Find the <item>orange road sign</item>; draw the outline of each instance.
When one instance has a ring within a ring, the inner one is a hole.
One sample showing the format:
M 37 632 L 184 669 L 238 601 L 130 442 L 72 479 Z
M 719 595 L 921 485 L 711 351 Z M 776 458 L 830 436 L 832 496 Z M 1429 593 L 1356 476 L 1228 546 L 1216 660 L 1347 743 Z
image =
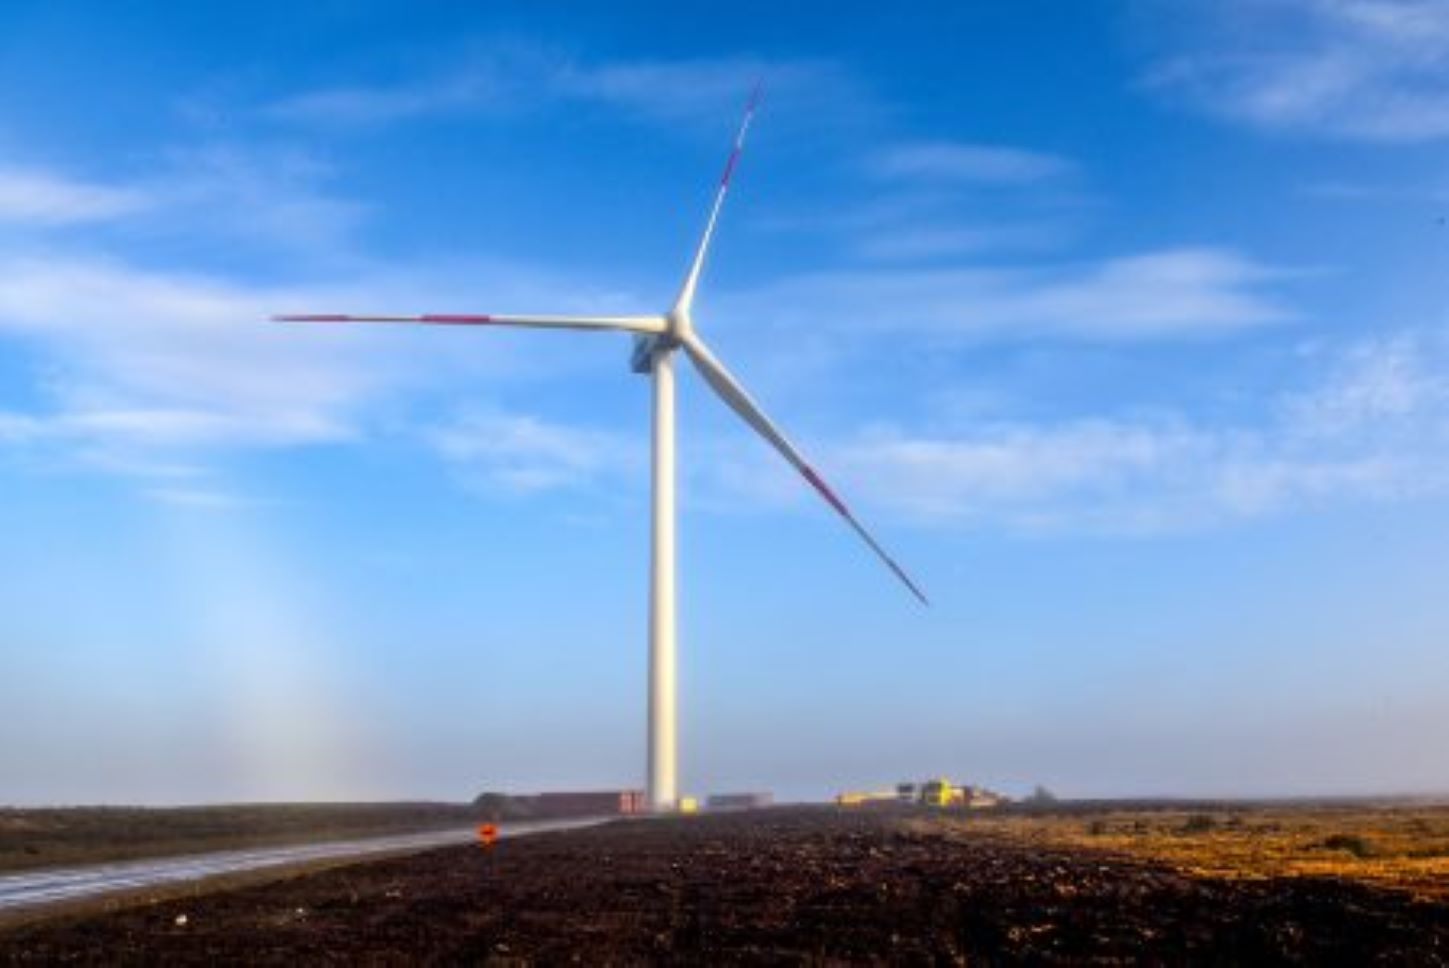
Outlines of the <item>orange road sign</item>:
M 486 848 L 491 847 L 497 838 L 497 826 L 492 823 L 485 822 L 478 825 L 477 829 L 477 833 L 480 845 Z

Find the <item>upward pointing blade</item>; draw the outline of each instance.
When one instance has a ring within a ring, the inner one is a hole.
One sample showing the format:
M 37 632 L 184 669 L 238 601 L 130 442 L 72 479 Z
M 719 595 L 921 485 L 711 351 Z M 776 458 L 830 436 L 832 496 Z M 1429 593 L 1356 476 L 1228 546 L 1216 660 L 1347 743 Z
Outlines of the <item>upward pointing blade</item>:
M 690 309 L 711 239 L 735 166 L 742 151 L 745 138 L 760 97 L 762 85 L 757 83 L 749 99 L 730 154 L 727 160 L 705 228 L 676 301 L 675 308 L 686 312 Z
M 839 497 L 769 419 L 743 388 L 695 334 L 689 333 L 681 336 L 681 345 L 703 378 L 725 403 L 779 452 L 856 532 L 917 599 L 928 605 L 927 597 L 901 567 L 860 523 Z

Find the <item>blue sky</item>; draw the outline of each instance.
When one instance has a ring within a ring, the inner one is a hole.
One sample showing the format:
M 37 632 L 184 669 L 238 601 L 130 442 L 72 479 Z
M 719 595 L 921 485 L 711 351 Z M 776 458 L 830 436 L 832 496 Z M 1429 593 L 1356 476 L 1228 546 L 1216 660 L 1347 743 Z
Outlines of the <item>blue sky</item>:
M 1449 174 L 1449 5 L 1439 0 L 1271 0 L 955 3 L 913 7 L 462 4 L 62 5 L 11 1 L 0 12 L 0 488 L 0 802 L 177 802 L 264 798 L 465 797 L 482 790 L 641 784 L 643 767 L 648 383 L 627 372 L 628 339 L 610 334 L 281 327 L 264 321 L 278 311 L 658 312 L 676 290 L 747 91 L 761 77 L 766 91 L 704 279 L 695 319 L 721 356 L 926 587 L 934 607 L 922 611 L 818 500 L 690 374 L 681 379 L 681 776 L 686 791 L 769 788 L 796 798 L 940 773 L 1017 792 L 1040 782 L 1072 795 L 1336 793 L 1449 790 L 1449 608 L 1443 597 L 1449 500 Z

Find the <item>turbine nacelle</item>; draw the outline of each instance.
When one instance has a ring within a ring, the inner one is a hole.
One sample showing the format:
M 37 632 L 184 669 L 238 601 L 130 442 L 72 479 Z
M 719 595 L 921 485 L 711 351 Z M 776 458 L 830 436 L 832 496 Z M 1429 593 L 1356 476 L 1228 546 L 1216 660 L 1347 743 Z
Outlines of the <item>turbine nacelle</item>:
M 682 305 L 676 305 L 664 317 L 666 335 L 673 338 L 676 342 L 680 342 L 693 333 L 694 328 L 688 306 Z
M 630 370 L 636 374 L 648 375 L 653 372 L 655 359 L 661 347 L 662 336 L 653 334 L 634 334 L 630 360 Z
M 691 317 L 687 309 L 677 306 L 660 319 L 663 329 L 661 333 L 635 334 L 630 359 L 630 369 L 637 374 L 646 375 L 653 372 L 654 362 L 658 354 L 672 351 L 681 347 L 687 339 L 692 338 L 694 329 Z

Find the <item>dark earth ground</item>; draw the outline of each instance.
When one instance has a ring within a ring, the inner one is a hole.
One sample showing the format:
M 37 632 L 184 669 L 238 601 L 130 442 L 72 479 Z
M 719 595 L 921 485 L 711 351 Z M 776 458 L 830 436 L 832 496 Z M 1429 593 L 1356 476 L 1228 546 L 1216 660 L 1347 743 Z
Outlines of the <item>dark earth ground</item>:
M 320 962 L 582 963 L 869 963 L 1049 962 L 1449 964 L 1449 903 L 1332 878 L 1225 879 L 1187 876 L 1160 864 L 1092 850 L 1044 847 L 990 834 L 948 836 L 920 813 L 797 808 L 739 814 L 638 821 L 501 842 L 491 849 L 455 848 L 336 869 L 209 896 L 163 901 L 100 916 L 62 918 L 0 932 L 0 960 L 15 964 L 69 961 L 108 963 Z

